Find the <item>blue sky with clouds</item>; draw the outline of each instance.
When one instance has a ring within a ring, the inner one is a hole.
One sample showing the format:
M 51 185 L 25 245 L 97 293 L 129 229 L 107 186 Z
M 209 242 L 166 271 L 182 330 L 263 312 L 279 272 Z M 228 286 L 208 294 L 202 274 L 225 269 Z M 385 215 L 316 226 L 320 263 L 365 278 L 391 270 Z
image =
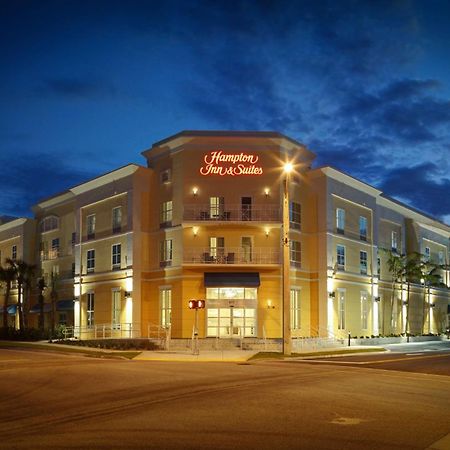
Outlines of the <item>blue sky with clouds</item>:
M 318 155 L 317 165 L 332 165 L 385 191 L 390 195 L 450 223 L 450 3 L 446 1 L 270 1 L 88 1 L 48 1 L 0 0 L 0 162 L 2 169 L 0 184 L 0 214 L 30 215 L 29 207 L 36 201 L 89 178 L 131 162 L 145 163 L 139 152 L 159 140 L 184 129 L 276 130 L 303 142 Z

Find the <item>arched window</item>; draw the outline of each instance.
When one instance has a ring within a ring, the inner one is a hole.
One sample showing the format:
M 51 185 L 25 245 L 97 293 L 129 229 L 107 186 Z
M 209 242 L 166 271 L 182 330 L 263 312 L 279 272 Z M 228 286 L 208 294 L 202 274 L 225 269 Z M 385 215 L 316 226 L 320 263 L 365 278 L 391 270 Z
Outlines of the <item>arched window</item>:
M 45 218 L 40 222 L 40 229 L 41 233 L 42 233 L 54 230 L 59 228 L 59 218 L 56 216 L 49 216 Z

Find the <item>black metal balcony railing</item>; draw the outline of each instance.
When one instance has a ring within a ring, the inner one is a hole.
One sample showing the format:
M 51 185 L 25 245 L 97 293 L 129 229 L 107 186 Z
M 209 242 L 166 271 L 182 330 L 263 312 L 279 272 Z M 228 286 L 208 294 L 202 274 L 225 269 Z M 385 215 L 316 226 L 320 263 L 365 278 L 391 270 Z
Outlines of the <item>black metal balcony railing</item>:
M 276 248 L 259 247 L 253 248 L 231 247 L 223 247 L 212 249 L 207 247 L 205 248 L 199 247 L 201 248 L 191 248 L 185 249 L 184 253 L 183 262 L 189 264 L 189 263 L 200 264 L 280 264 L 280 250 Z
M 186 205 L 184 208 L 183 219 L 186 221 L 251 221 L 268 222 L 281 221 L 281 211 L 278 205 L 257 206 L 259 207 L 244 205 L 228 205 L 218 208 L 213 208 L 208 205 Z

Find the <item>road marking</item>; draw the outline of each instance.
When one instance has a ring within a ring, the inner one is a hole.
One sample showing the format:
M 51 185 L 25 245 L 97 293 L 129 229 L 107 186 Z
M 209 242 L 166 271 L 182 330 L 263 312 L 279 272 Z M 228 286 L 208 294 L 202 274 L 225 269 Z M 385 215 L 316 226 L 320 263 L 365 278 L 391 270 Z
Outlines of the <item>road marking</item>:
M 419 352 L 415 353 L 416 352 L 412 353 L 407 353 L 406 356 L 414 356 L 423 355 L 424 353 Z
M 340 425 L 357 425 L 365 421 L 363 419 L 355 418 L 340 417 L 335 419 L 334 419 L 329 423 Z

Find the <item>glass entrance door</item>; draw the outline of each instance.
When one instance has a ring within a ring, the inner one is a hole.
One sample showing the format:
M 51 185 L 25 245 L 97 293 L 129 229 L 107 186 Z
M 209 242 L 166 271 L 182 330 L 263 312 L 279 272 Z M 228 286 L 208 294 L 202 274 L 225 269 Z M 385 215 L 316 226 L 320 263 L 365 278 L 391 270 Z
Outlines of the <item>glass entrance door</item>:
M 228 308 L 207 308 L 207 336 L 218 336 L 223 338 L 244 337 L 249 337 L 256 336 L 256 316 L 254 308 L 243 308 L 232 307 Z

